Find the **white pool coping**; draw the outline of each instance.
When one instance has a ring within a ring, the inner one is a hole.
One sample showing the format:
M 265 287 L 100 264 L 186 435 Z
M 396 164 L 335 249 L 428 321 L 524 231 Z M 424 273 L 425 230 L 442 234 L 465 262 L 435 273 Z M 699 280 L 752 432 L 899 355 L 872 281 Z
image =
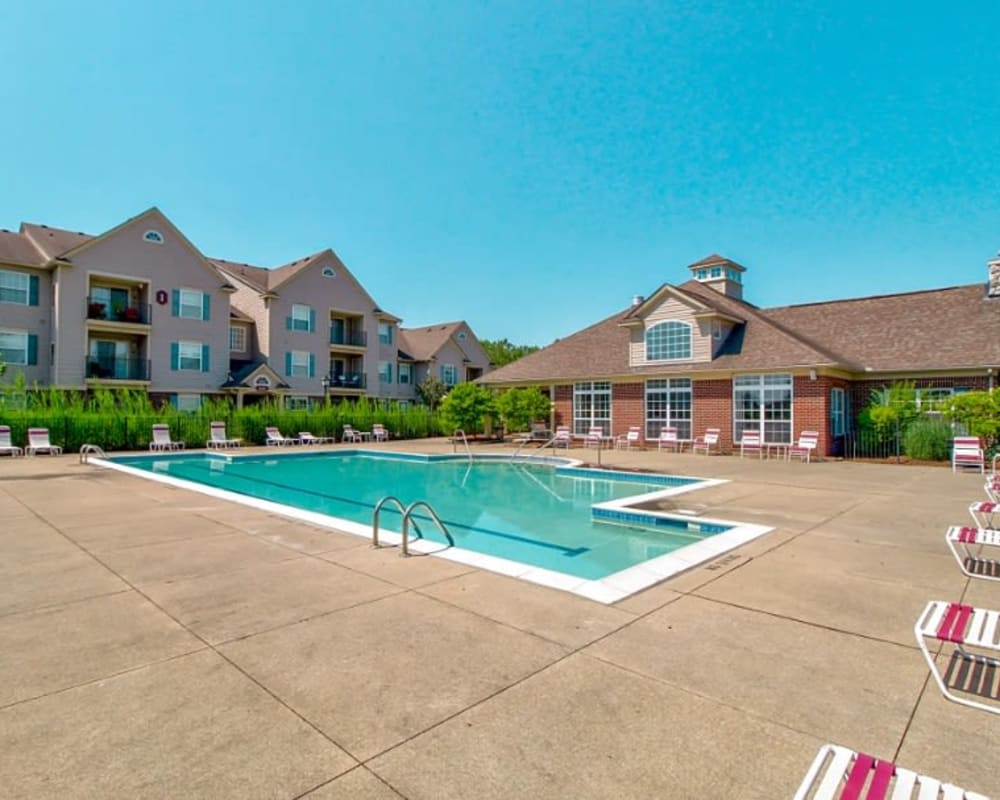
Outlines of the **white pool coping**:
M 655 518 L 686 519 L 693 523 L 726 526 L 730 529 L 596 580 L 591 580 L 420 538 L 409 540 L 408 547 L 412 552 L 444 559 L 578 595 L 605 604 L 612 604 L 674 576 L 703 564 L 771 531 L 772 527 L 735 521 L 635 508 L 637 504 L 729 482 L 722 479 L 703 479 L 686 476 L 669 476 L 692 479 L 698 483 L 670 487 L 597 504 L 592 507 L 639 514 Z M 88 463 L 293 519 L 328 529 L 372 539 L 372 526 L 294 507 L 98 458 L 90 458 Z M 312 451 L 341 454 L 372 454 L 383 458 L 396 456 L 432 460 L 466 460 L 465 456 L 429 456 L 417 453 L 401 453 L 357 448 L 350 451 Z M 577 468 L 583 463 L 577 459 L 522 456 L 516 460 L 526 463 L 545 463 Z M 625 476 L 656 476 L 664 473 L 637 473 L 587 469 L 599 480 L 606 472 L 608 480 L 620 480 Z M 391 531 L 379 530 L 380 546 L 400 546 L 402 535 Z M 205 451 L 210 455 L 229 460 L 261 457 L 260 453 L 234 454 Z M 477 461 L 512 460 L 506 455 L 476 456 Z M 267 453 L 268 458 L 294 454 Z M 199 451 L 184 451 L 185 456 Z

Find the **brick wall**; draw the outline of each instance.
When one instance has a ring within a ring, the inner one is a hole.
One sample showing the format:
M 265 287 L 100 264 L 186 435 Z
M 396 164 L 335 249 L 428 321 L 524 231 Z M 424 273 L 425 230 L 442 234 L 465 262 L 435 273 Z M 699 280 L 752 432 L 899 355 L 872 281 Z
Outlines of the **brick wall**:
M 793 377 L 793 421 L 792 440 L 797 441 L 802 431 L 817 431 L 819 435 L 816 453 L 830 455 L 832 450 L 829 407 L 831 387 L 845 384 L 827 377 L 819 377 L 813 381 L 808 376 Z
M 555 414 L 554 425 L 564 425 L 572 427 L 573 421 L 573 386 L 571 385 L 556 385 L 554 394 L 555 401 Z
M 692 424 L 692 437 L 702 436 L 707 428 L 716 427 L 720 429 L 720 449 L 724 452 L 732 451 L 732 396 L 733 392 L 732 381 L 728 379 L 720 380 L 695 380 L 692 384 L 693 417 Z
M 644 438 L 645 430 L 645 385 L 643 382 L 612 385 L 612 435 L 616 436 L 627 433 L 630 426 L 638 426 L 641 431 L 640 437 Z

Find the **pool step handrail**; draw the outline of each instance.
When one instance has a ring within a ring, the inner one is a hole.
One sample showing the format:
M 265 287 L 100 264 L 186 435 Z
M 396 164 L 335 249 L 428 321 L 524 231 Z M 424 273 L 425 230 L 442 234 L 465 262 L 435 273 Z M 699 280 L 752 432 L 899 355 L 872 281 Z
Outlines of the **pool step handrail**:
M 457 448 L 459 440 L 463 442 L 465 449 L 470 461 L 473 459 L 472 453 L 467 438 L 465 431 L 462 429 L 455 429 L 452 435 L 453 448 L 453 452 L 457 453 Z
M 387 504 L 391 503 L 397 507 L 400 513 L 405 519 L 406 509 L 401 500 L 394 496 L 388 495 L 379 500 L 374 509 L 372 527 L 372 547 L 376 548 L 380 547 L 379 538 L 379 523 L 381 510 Z
M 555 443 L 559 435 L 553 435 L 550 439 L 545 441 L 538 449 L 537 452 L 540 453 L 547 447 L 552 447 L 553 451 L 555 450 Z M 528 439 L 519 445 L 517 449 L 512 454 L 510 458 L 512 460 L 519 455 L 522 449 L 532 440 Z
M 95 444 L 86 443 L 81 446 L 79 453 L 79 464 L 88 464 L 88 457 L 92 455 L 103 459 L 107 457 L 105 453 L 101 447 Z
M 400 557 L 409 557 L 408 543 L 409 537 L 409 528 L 415 511 L 420 508 L 425 509 L 433 521 L 444 536 L 450 546 L 454 546 L 454 540 L 444 523 L 432 507 L 426 501 L 420 500 L 412 502 L 405 510 L 403 517 L 401 549 Z M 414 527 L 419 531 L 415 522 L 413 522 Z

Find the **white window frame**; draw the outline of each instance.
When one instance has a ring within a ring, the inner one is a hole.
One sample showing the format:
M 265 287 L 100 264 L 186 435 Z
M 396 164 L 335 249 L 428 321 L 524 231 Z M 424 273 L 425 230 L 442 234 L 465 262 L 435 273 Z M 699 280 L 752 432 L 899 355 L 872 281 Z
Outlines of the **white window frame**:
M 408 362 L 400 362 L 397 366 L 397 379 L 399 384 L 408 385 L 412 383 L 412 365 Z
M 693 384 L 691 378 L 670 378 L 668 379 L 650 379 L 645 382 L 645 439 L 650 440 L 658 439 L 662 427 L 673 427 L 677 429 L 678 438 L 682 440 L 692 439 L 693 399 Z
M 378 379 L 380 383 L 387 384 L 392 384 L 392 361 L 384 361 L 380 360 L 378 363 Z
M 203 397 L 199 394 L 185 394 L 179 393 L 175 395 L 174 405 L 177 411 L 182 412 L 194 413 L 200 410 Z
M 182 288 L 178 290 L 178 317 L 186 319 L 204 320 L 204 300 L 205 292 L 198 290 Z M 186 309 L 189 311 L 196 308 L 197 313 L 186 313 Z M 197 298 L 197 303 L 193 302 L 193 298 Z
M 691 361 L 693 354 L 693 324 L 689 322 L 680 320 L 663 320 L 647 328 L 644 335 L 645 357 L 646 362 L 662 362 Z M 683 336 L 686 331 L 686 348 L 681 347 L 682 352 L 685 348 L 687 354 L 654 356 L 651 351 L 656 345 L 661 346 L 666 352 L 673 352 L 682 344 L 682 340 L 678 335 Z M 656 331 L 661 331 L 663 335 L 655 335 L 652 344 L 650 338 Z
M 763 442 L 779 444 L 789 444 L 793 441 L 794 421 L 794 383 L 791 373 L 769 373 L 736 376 L 733 380 L 732 409 L 733 421 L 733 441 L 740 441 L 744 431 L 758 432 Z M 750 402 L 749 407 L 739 399 L 741 394 Z
M 291 350 L 290 353 L 290 377 L 303 378 L 309 378 L 310 351 Z
M 187 371 L 194 371 L 201 372 L 203 367 L 203 343 L 190 341 L 179 341 L 177 352 L 177 366 L 178 370 Z M 185 366 L 185 358 L 189 362 L 197 361 L 197 367 L 189 366 Z M 196 356 L 190 354 L 196 352 Z
M 28 364 L 29 346 L 29 333 L 25 331 L 6 329 L 0 329 L 0 337 L 8 337 L 12 338 L 19 337 L 22 341 L 22 346 L 19 348 L 6 346 L 1 338 L 0 340 L 0 358 L 5 364 L 15 366 L 25 366 Z M 9 354 L 17 351 L 21 351 L 22 355 L 20 360 L 17 360 Z M 12 344 L 8 339 L 6 345 Z
M 595 381 L 574 383 L 573 398 L 573 434 L 586 435 L 591 427 L 600 426 L 605 435 L 610 435 L 612 428 L 612 386 L 610 381 Z
M 311 408 L 311 399 L 306 396 L 294 395 L 296 396 L 286 396 L 285 401 L 285 408 L 289 410 L 307 410 Z
M 954 396 L 957 393 L 955 387 L 928 387 L 916 390 L 916 407 L 921 410 L 924 405 L 932 405 L 944 399 Z
M 458 382 L 458 371 L 455 364 L 441 364 L 441 379 L 443 384 L 447 387 L 454 387 Z
M 832 437 L 843 436 L 846 432 L 846 390 L 841 387 L 832 387 L 830 391 L 830 432 Z
M 164 237 L 158 230 L 149 229 L 143 235 L 143 242 L 158 244 L 162 245 L 164 242 Z
M 246 352 L 246 327 L 241 325 L 230 325 L 229 348 L 231 352 Z
M 378 336 L 381 345 L 392 345 L 393 341 L 393 327 L 391 323 L 379 322 L 378 325 Z
M 310 332 L 310 322 L 312 311 L 310 306 L 302 304 L 293 304 L 291 307 L 290 319 L 291 317 L 291 329 L 295 331 L 306 332 Z
M 0 295 L 0 302 L 26 306 L 30 304 L 30 274 L 7 270 L 0 270 L 0 291 L 13 292 L 24 292 L 24 300 L 4 299 Z M 20 283 L 23 279 L 23 287 L 11 284 Z

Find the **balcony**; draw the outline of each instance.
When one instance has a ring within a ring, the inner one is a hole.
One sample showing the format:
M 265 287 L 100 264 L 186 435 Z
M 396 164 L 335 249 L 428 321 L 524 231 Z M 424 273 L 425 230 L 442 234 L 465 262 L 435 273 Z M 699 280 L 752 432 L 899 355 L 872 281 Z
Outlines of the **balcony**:
M 345 390 L 364 390 L 366 387 L 366 375 L 362 372 L 342 375 L 331 375 L 324 379 L 324 385 L 328 385 L 330 391 Z
M 85 359 L 85 377 L 89 380 L 114 381 L 150 381 L 150 361 L 146 359 L 130 358 L 102 358 L 90 356 Z
M 358 331 L 346 330 L 338 326 L 331 326 L 329 343 L 334 346 L 341 346 L 362 348 L 366 347 L 366 331 Z
M 124 304 L 116 304 L 113 308 L 109 308 L 107 303 L 97 298 L 87 297 L 86 302 L 86 319 L 131 324 L 149 325 L 151 317 L 151 308 L 149 304 L 136 303 Z

